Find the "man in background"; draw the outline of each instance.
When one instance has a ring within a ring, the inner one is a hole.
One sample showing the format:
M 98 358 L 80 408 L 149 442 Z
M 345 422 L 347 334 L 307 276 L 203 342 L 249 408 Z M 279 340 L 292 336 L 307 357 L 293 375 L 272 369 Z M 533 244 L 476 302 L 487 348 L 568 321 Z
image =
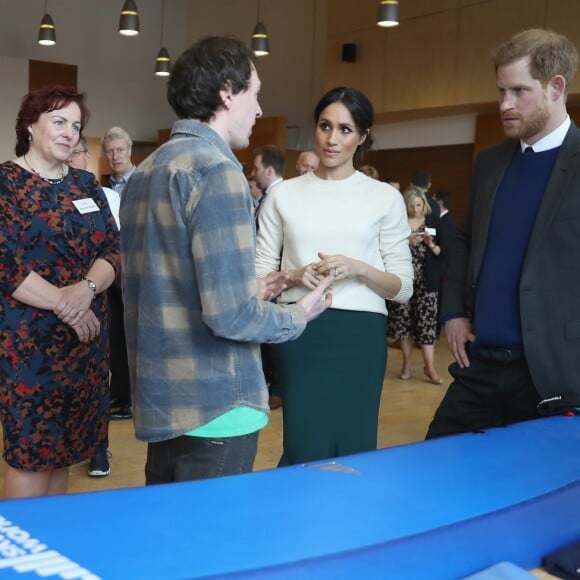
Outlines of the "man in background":
M 255 180 L 258 187 L 264 192 L 256 208 L 256 228 L 259 229 L 259 208 L 267 196 L 278 184 L 282 183 L 285 166 L 285 154 L 282 149 L 274 145 L 266 145 L 255 150 L 254 153 L 252 176 Z M 269 390 L 269 398 L 268 403 L 271 410 L 279 409 L 282 405 L 281 390 L 276 386 L 275 371 L 270 346 L 266 344 L 261 344 L 261 353 L 263 365 L 263 370 Z
M 128 363 L 125 331 L 123 322 L 124 318 L 124 307 L 120 281 L 117 280 L 107 289 L 111 315 L 110 346 L 111 392 L 111 420 L 126 420 L 132 418 L 130 378 Z M 102 139 L 102 151 L 112 172 L 108 180 L 108 185 L 122 197 L 125 187 L 136 168 L 131 159 L 132 147 L 132 140 L 128 133 L 120 127 L 115 126 L 109 129 Z
M 129 179 L 135 170 L 135 166 L 132 161 L 131 157 L 132 151 L 132 141 L 130 135 L 122 127 L 114 126 L 107 131 L 102 140 L 102 151 L 110 167 L 112 173 L 107 184 L 121 195 Z
M 384 181 L 396 189 L 400 191 L 400 181 L 397 179 L 393 177 L 387 177 Z
M 441 189 L 434 194 L 434 199 L 438 205 L 440 210 L 440 225 L 442 237 L 446 242 L 447 247 L 442 257 L 444 262 L 442 269 L 442 274 L 443 280 L 447 272 L 450 255 L 451 255 L 456 234 L 456 227 L 452 216 L 449 211 L 449 207 L 451 203 L 452 195 L 449 191 Z M 439 336 L 441 331 L 441 318 L 440 316 L 442 303 L 443 285 L 438 295 L 438 311 L 437 336 Z
M 257 186 L 264 191 L 264 198 L 271 192 L 274 187 L 283 181 L 285 165 L 285 151 L 275 145 L 270 144 L 257 148 L 254 152 L 253 167 L 251 175 L 256 181 Z
M 299 175 L 303 175 L 309 172 L 316 171 L 318 168 L 319 163 L 319 159 L 317 155 L 312 151 L 303 151 L 299 156 L 296 163 L 296 169 Z
M 260 205 L 264 194 L 264 190 L 259 187 L 256 181 L 255 177 L 251 176 L 247 178 L 251 197 L 252 197 L 254 212 L 255 213 L 257 209 Z

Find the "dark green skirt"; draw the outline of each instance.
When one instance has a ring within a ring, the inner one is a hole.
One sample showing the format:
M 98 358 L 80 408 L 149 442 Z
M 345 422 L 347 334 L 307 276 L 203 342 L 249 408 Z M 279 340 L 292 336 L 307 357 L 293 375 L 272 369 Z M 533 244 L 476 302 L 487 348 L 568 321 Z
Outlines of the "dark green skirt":
M 275 345 L 272 350 L 276 381 L 280 388 L 283 400 L 283 454 L 279 466 L 295 464 L 367 451 L 376 449 L 378 414 L 387 358 L 386 329 L 386 316 L 376 313 L 330 309 L 308 325 L 305 331 L 297 340 Z

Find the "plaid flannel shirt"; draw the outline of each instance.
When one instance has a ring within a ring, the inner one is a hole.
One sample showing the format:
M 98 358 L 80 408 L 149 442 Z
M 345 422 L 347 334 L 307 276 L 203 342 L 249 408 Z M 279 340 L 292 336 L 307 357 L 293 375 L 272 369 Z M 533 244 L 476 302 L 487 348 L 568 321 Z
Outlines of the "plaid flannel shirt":
M 255 265 L 255 229 L 248 186 L 240 164 L 222 138 L 206 124 L 191 120 L 179 120 L 174 125 L 170 139 L 140 165 L 128 183 L 121 200 L 121 251 L 125 322 L 136 432 L 137 437 L 146 441 L 161 441 L 182 435 L 239 406 L 247 406 L 267 412 L 267 393 L 261 365 L 258 342 L 276 343 L 295 338 L 306 328 L 305 311 L 299 306 L 282 307 L 258 299 Z

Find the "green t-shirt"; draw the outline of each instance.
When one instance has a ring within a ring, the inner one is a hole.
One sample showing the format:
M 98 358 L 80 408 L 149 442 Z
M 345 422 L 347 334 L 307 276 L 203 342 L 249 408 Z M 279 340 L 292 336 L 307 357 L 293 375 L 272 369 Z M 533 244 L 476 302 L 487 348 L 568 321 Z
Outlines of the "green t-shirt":
M 268 414 L 250 407 L 243 406 L 230 410 L 204 425 L 188 432 L 184 435 L 208 438 L 222 438 L 246 435 L 262 429 L 268 422 Z

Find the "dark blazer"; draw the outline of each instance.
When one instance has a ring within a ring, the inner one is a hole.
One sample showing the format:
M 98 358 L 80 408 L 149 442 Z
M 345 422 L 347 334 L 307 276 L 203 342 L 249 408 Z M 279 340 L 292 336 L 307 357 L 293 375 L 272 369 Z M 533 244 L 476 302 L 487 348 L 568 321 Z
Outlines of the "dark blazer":
M 563 143 L 540 205 L 524 261 L 519 290 L 523 344 L 528 366 L 536 388 L 543 400 L 553 399 L 540 410 L 544 412 L 558 412 L 564 409 L 580 406 L 580 242 L 580 131 L 572 124 Z M 490 220 L 496 192 L 518 142 L 512 140 L 482 151 L 475 161 L 471 197 L 464 223 L 458 230 L 444 285 L 442 317 L 462 313 L 471 318 L 477 285 L 486 246 Z
M 440 252 L 437 256 L 428 249 L 426 253 L 425 264 L 426 287 L 428 292 L 440 291 L 442 280 L 447 268 L 449 242 L 446 236 L 446 231 L 438 214 L 433 212 L 425 217 L 425 226 L 436 229 L 436 234 L 434 241 L 440 248 Z M 437 207 L 437 211 L 439 211 L 439 206 L 434 202 Z

